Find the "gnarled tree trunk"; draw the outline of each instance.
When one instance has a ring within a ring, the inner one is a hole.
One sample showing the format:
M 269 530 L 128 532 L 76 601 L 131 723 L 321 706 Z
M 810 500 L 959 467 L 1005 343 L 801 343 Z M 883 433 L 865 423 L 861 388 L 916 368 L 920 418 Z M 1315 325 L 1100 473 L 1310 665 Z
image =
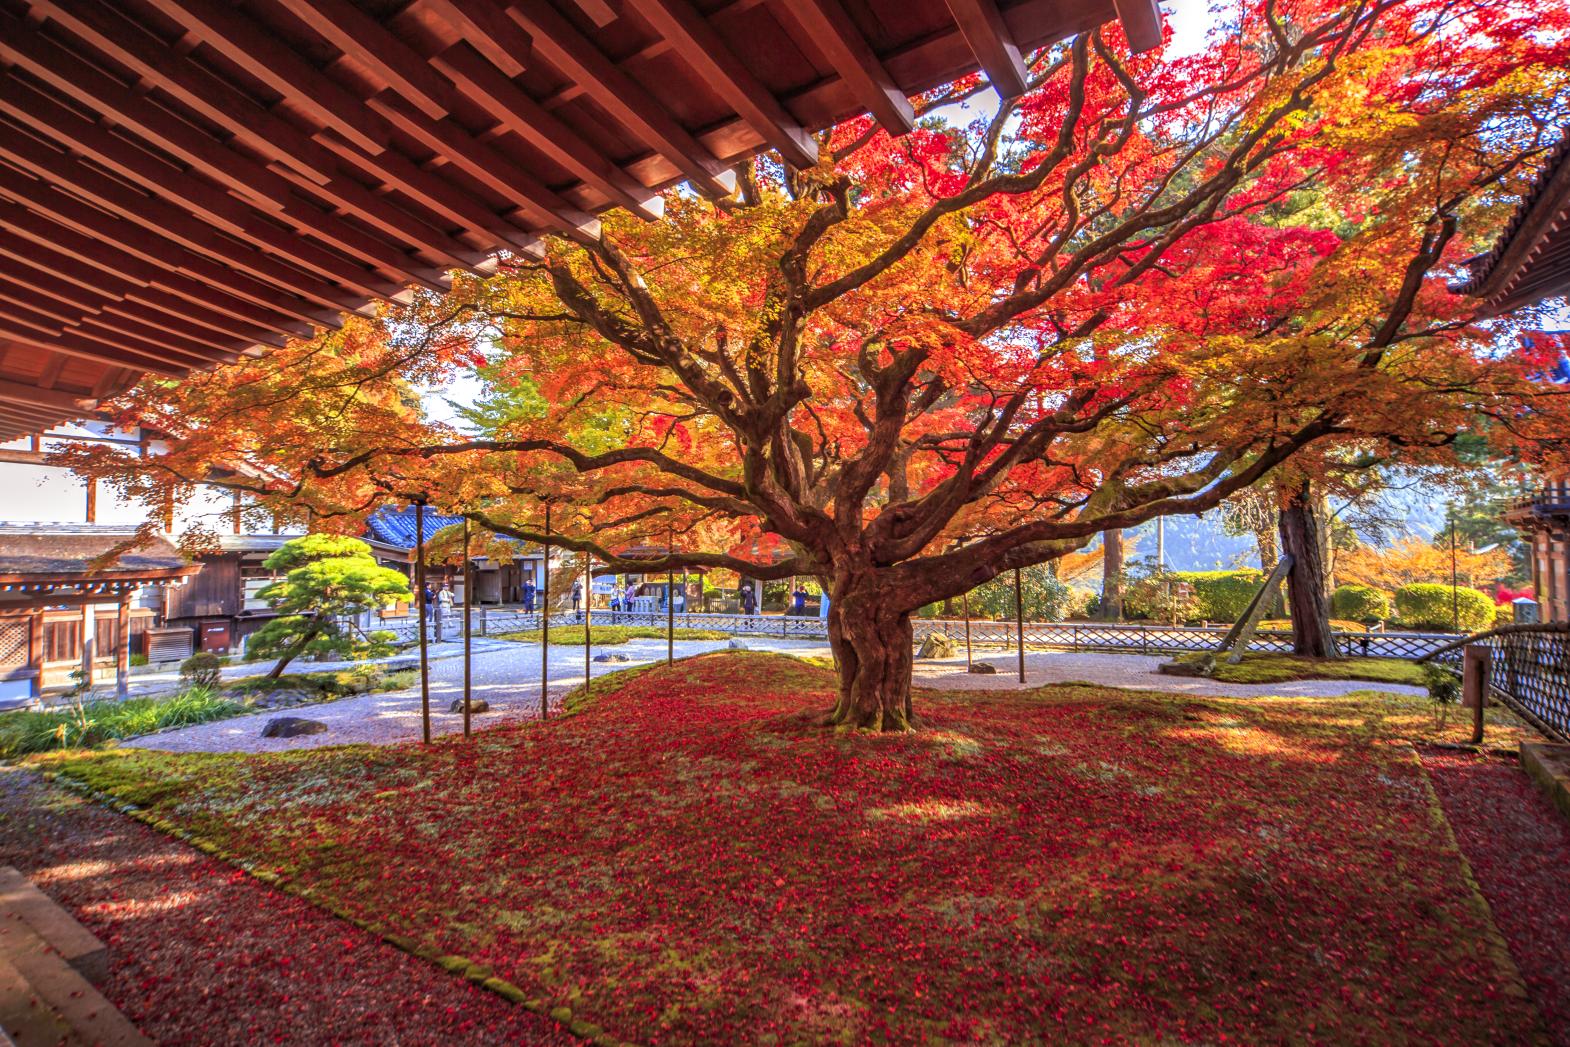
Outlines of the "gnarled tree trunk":
M 1305 481 L 1288 493 L 1280 512 L 1279 525 L 1283 552 L 1292 554 L 1293 562 L 1287 576 L 1288 597 L 1292 626 L 1294 654 L 1322 658 L 1336 658 L 1340 656 L 1332 636 L 1325 559 L 1327 544 L 1309 482 Z
M 839 672 L 839 698 L 827 721 L 832 725 L 883 731 L 906 731 L 912 729 L 911 676 L 914 648 L 910 612 L 891 609 L 895 606 L 870 586 L 837 586 L 832 594 L 829 612 L 829 633 Z
M 1120 621 L 1123 616 L 1123 600 L 1122 589 L 1124 552 L 1122 530 L 1113 529 L 1103 532 L 1103 585 L 1099 616 L 1106 621 Z

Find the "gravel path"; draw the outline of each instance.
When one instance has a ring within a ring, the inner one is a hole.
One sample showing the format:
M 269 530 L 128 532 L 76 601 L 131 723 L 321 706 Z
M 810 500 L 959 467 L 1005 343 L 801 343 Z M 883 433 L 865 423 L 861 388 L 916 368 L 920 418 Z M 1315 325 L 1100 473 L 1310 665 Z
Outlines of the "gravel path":
M 942 689 L 1010 689 L 1031 688 L 1053 683 L 1080 682 L 1119 687 L 1241 698 L 1272 696 L 1327 697 L 1369 689 L 1395 693 L 1420 694 L 1427 692 L 1415 686 L 1357 681 L 1308 680 L 1266 684 L 1231 684 L 1195 677 L 1173 676 L 1159 673 L 1156 668 L 1169 658 L 1130 654 L 1075 652 L 1026 652 L 1026 684 L 1020 685 L 1017 673 L 1017 657 L 1013 651 L 1004 653 L 994 650 L 984 655 L 977 651 L 974 661 L 990 663 L 998 669 L 995 675 L 967 674 L 964 657 L 915 661 L 914 676 L 917 685 Z
M 127 746 L 181 752 L 262 752 L 355 743 L 385 744 L 417 740 L 422 736 L 421 697 L 417 686 L 409 690 L 357 696 L 288 710 L 273 710 L 154 734 L 122 743 Z M 472 696 L 487 701 L 491 710 L 473 717 L 477 729 L 539 716 L 541 661 L 540 645 L 492 641 L 473 653 Z M 432 734 L 462 732 L 462 714 L 447 711 L 462 695 L 463 662 L 461 658 L 447 657 L 430 662 Z M 583 648 L 553 644 L 549 661 L 552 708 L 584 679 Z M 593 664 L 594 677 L 665 658 L 666 641 L 643 639 L 597 649 L 595 653 L 625 654 L 629 662 Z M 265 722 L 279 716 L 296 716 L 327 724 L 327 732 L 284 739 L 260 737 Z M 827 646 L 818 641 L 751 638 L 745 640 L 750 649 L 828 654 Z M 677 641 L 674 648 L 678 658 L 726 648 L 729 641 Z
M 348 1045 L 579 1044 L 560 1026 L 410 955 L 294 896 L 287 895 L 142 824 L 44 782 L 32 772 L 0 765 L 0 864 L 14 865 L 94 932 L 108 947 L 111 974 L 101 991 L 144 1032 L 159 1044 L 343 1044 Z

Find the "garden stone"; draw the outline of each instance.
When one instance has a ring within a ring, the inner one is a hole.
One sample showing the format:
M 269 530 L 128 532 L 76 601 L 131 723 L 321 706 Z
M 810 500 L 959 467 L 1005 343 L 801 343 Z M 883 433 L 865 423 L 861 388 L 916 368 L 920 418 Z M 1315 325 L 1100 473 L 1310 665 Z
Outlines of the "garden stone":
M 728 642 L 728 649 L 733 650 L 751 650 L 750 646 L 743 640 L 733 639 Z
M 483 699 L 475 699 L 471 698 L 469 703 L 470 713 L 481 713 L 488 712 L 490 707 L 487 701 Z M 463 699 L 459 698 L 454 700 L 451 704 L 449 710 L 450 713 L 462 713 L 464 705 Z
M 593 656 L 593 661 L 599 663 L 623 663 L 631 661 L 630 657 L 625 654 L 617 652 L 607 652 Z
M 918 652 L 917 657 L 927 659 L 945 658 L 954 657 L 957 653 L 956 645 L 949 637 L 941 633 L 932 633 L 924 640 Z
M 328 725 L 319 721 L 296 717 L 279 717 L 268 720 L 261 733 L 264 738 L 287 738 L 324 733 L 329 730 Z
M 997 668 L 993 664 L 982 662 L 977 662 L 970 665 L 967 671 L 972 674 L 993 675 L 997 673 Z
M 378 668 L 385 674 L 393 674 L 402 672 L 415 671 L 419 669 L 420 664 L 418 658 L 404 658 L 392 660 L 378 664 Z

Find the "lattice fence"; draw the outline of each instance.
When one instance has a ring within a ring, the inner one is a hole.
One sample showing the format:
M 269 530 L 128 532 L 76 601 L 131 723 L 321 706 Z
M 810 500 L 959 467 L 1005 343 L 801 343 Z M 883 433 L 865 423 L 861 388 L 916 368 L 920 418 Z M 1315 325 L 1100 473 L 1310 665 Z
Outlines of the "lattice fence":
M 1504 627 L 1452 642 L 1432 659 L 1459 672 L 1463 647 L 1474 645 L 1488 647 L 1491 652 L 1489 685 L 1493 694 L 1505 704 L 1546 734 L 1561 740 L 1570 740 L 1570 623 L 1545 623 Z

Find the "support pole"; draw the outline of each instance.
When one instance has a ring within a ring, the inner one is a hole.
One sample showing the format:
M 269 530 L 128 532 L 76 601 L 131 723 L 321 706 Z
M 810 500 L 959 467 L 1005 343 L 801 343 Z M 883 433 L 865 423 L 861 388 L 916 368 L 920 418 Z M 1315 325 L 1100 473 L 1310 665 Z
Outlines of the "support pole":
M 466 738 L 471 736 L 472 654 L 472 643 L 471 639 L 473 592 L 473 567 L 470 555 L 470 521 L 466 515 L 463 519 L 464 595 L 463 616 L 463 733 Z
M 1484 738 L 1484 710 L 1491 665 L 1492 650 L 1481 644 L 1469 644 L 1463 648 L 1462 679 L 1462 706 L 1472 710 L 1473 731 L 1470 744 L 1480 745 Z
M 967 591 L 962 598 L 964 621 L 964 632 L 966 648 L 967 672 L 971 670 L 973 657 L 972 653 L 971 622 Z
M 96 652 L 96 625 L 95 608 L 89 596 L 82 605 L 81 633 L 81 642 L 80 646 L 82 683 L 85 691 L 90 691 L 94 681 L 94 664 Z
M 673 564 L 668 564 L 667 589 L 667 664 L 673 664 L 674 660 L 674 575 Z M 667 552 L 668 558 L 673 558 L 674 552 L 674 527 L 669 525 Z
M 542 720 L 548 718 L 548 695 L 549 675 L 548 668 L 549 646 L 549 619 L 550 615 L 549 598 L 550 542 L 551 528 L 550 504 L 547 500 L 545 507 L 545 516 L 544 520 L 546 540 L 542 543 L 543 559 L 543 572 L 541 592 L 541 686 L 540 711 Z
M 584 648 L 585 688 L 586 694 L 591 678 L 592 656 L 592 562 L 589 553 L 584 552 L 584 618 L 585 640 Z
M 427 616 L 430 610 L 426 594 L 426 551 L 423 515 L 424 501 L 416 502 L 416 588 L 419 611 L 419 632 L 422 726 L 423 742 L 431 743 L 431 732 Z
M 1021 568 L 1015 567 L 1014 572 L 1014 583 L 1016 610 L 1016 620 L 1019 682 L 1024 685 L 1026 678 L 1023 627 L 1022 582 Z
M 128 695 L 129 684 L 130 610 L 130 591 L 122 591 L 119 598 L 116 662 L 116 689 L 117 697 L 124 698 Z

